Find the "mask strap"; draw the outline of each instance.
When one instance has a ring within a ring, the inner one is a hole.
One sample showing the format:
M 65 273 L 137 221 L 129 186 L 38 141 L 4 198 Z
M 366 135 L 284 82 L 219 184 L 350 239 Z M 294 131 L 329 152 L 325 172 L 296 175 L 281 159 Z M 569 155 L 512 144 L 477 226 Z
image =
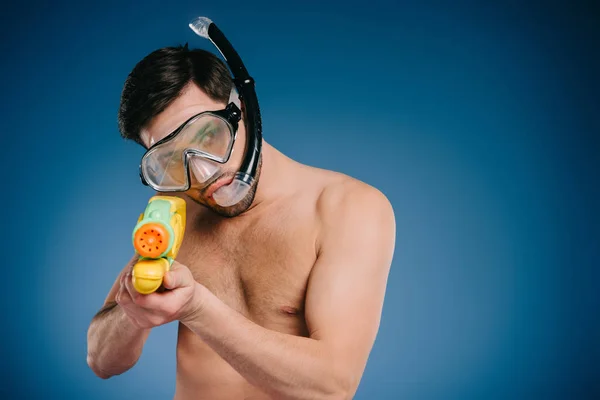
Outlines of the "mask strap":
M 241 101 L 236 87 L 235 84 L 232 84 L 232 88 L 231 90 L 229 99 L 228 104 L 230 103 L 234 103 L 241 111 Z

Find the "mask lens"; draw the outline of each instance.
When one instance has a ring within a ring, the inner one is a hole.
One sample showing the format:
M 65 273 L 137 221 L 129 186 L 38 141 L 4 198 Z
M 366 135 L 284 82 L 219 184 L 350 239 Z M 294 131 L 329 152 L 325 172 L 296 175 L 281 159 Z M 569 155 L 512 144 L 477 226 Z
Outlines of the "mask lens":
M 229 124 L 219 117 L 209 114 L 204 114 L 184 128 L 184 130 L 179 134 L 181 141 L 185 142 L 187 148 L 197 150 L 221 162 L 225 162 L 228 157 L 233 141 L 233 135 Z
M 184 166 L 184 158 L 187 154 L 193 158 L 208 158 L 206 161 L 196 160 L 196 164 L 209 162 L 211 160 L 222 163 L 226 162 L 229 157 L 233 143 L 233 133 L 229 124 L 224 119 L 208 113 L 200 115 L 189 122 L 182 130 L 169 140 L 159 144 L 149 150 L 142 160 L 142 172 L 147 182 L 157 190 L 171 191 L 184 190 L 188 185 L 188 173 Z M 210 171 L 203 171 L 202 175 L 214 175 L 218 166 L 214 165 Z M 197 170 L 193 171 L 197 176 Z
M 189 166 L 193 175 L 195 179 L 198 183 L 203 183 L 207 181 L 220 171 L 220 166 L 216 163 L 202 158 L 198 156 L 194 157 L 190 157 L 189 162 Z
M 183 163 L 183 153 L 171 147 L 165 148 L 161 148 L 151 149 L 142 161 L 142 171 L 147 182 L 152 186 L 161 190 L 176 190 L 186 186 L 187 180 L 187 175 Z

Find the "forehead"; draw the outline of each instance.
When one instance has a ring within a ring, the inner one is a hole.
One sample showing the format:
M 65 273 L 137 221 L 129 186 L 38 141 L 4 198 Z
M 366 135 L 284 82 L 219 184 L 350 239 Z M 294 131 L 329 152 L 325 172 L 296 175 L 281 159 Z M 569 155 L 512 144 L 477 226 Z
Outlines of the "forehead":
M 207 94 L 194 84 L 189 84 L 183 91 L 180 96 L 163 111 L 152 119 L 146 126 L 141 129 L 140 134 L 141 139 L 147 148 L 151 146 L 172 132 L 192 116 L 205 111 L 212 111 L 224 108 L 222 104 L 211 99 Z

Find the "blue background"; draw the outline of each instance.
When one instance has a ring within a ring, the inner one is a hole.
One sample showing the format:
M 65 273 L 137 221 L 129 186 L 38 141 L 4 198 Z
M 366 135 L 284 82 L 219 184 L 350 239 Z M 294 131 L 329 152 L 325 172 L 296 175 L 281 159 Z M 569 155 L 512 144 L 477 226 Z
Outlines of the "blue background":
M 374 0 L 366 2 L 235 2 L 22 2 L 3 7 L 0 18 L 2 95 L 3 244 L 5 258 L 0 349 L 1 398 L 166 399 L 172 396 L 175 383 L 175 323 L 153 330 L 138 364 L 126 374 L 103 381 L 86 366 L 86 332 L 91 319 L 131 253 L 130 234 L 137 217 L 152 192 L 138 182 L 137 167 L 143 148 L 119 138 L 116 117 L 121 89 L 127 74 L 142 57 L 159 47 L 182 44 L 213 50 L 210 44 L 193 35 L 186 25 L 194 16 L 205 15 L 216 21 L 237 49 L 257 81 L 266 141 L 300 162 L 349 174 L 382 190 L 393 203 L 397 221 L 397 242 L 380 331 L 356 399 L 587 398 L 600 395 L 600 324 L 599 267 L 600 105 L 598 90 L 600 14 L 592 2 L 536 5 L 451 2 L 387 3 Z

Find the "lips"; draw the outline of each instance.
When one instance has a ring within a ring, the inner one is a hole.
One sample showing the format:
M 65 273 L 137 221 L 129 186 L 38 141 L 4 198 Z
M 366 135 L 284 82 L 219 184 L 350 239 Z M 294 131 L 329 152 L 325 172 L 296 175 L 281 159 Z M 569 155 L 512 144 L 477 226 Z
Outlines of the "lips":
M 220 188 L 229 184 L 233 181 L 234 177 L 224 177 L 219 179 L 209 186 L 206 190 L 204 194 L 206 197 L 212 199 L 212 195 Z

